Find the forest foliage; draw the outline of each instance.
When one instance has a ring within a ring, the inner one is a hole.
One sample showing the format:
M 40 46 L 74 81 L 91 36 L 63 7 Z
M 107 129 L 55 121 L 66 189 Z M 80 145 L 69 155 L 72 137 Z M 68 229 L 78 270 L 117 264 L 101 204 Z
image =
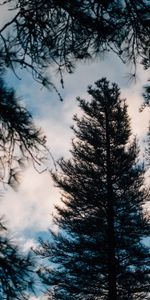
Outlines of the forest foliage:
M 142 63 L 145 69 L 149 68 L 150 55 L 149 48 L 150 23 L 149 14 L 150 10 L 149 1 L 143 0 L 134 1 L 130 0 L 123 1 L 119 0 L 112 1 L 108 0 L 103 1 L 95 0 L 72 0 L 68 1 L 52 0 L 48 1 L 26 0 L 6 0 L 3 5 L 10 5 L 12 12 L 12 18 L 3 25 L 0 30 L 0 56 L 5 66 L 16 70 L 16 65 L 20 65 L 21 67 L 31 71 L 33 78 L 45 85 L 55 88 L 54 84 L 44 75 L 45 69 L 49 66 L 54 66 L 60 74 L 62 86 L 63 84 L 63 71 L 73 72 L 76 62 L 100 56 L 110 51 L 114 51 L 123 63 L 130 63 L 135 67 L 133 71 L 134 76 L 136 72 L 136 66 L 138 62 Z
M 148 196 L 142 187 L 144 170 L 136 162 L 138 155 L 136 142 L 128 143 L 130 128 L 126 104 L 120 100 L 118 87 L 114 84 L 110 87 L 108 81 L 104 79 L 97 82 L 97 90 L 90 87 L 88 91 L 94 100 L 89 104 L 79 98 L 79 105 L 88 118 L 82 119 L 74 118 L 78 128 L 73 128 L 77 141 L 73 142 L 72 155 L 72 160 L 68 161 L 62 159 L 59 163 L 62 172 L 61 176 L 53 174 L 53 178 L 59 187 L 66 192 L 63 201 L 66 208 L 57 208 L 58 215 L 55 219 L 56 224 L 60 226 L 59 234 L 52 233 L 55 243 L 42 242 L 43 250 L 39 251 L 42 256 L 47 255 L 58 267 L 40 274 L 44 284 L 49 284 L 52 288 L 49 292 L 49 299 L 89 299 L 95 297 L 114 299 L 119 295 L 120 299 L 146 299 L 148 288 L 147 250 L 141 242 L 141 238 L 148 235 L 148 225 L 146 217 L 143 213 L 143 206 Z M 4 70 L 11 69 L 17 76 L 17 67 L 30 71 L 34 79 L 44 86 L 53 88 L 62 100 L 61 95 L 52 81 L 46 76 L 47 68 L 55 68 L 59 74 L 62 87 L 64 86 L 64 72 L 72 73 L 77 62 L 91 59 L 102 56 L 106 53 L 112 51 L 126 64 L 131 63 L 133 76 L 136 76 L 136 66 L 140 62 L 145 69 L 149 69 L 150 53 L 149 33 L 150 35 L 149 2 L 145 0 L 130 1 L 86 0 L 72 0 L 68 1 L 52 0 L 7 0 L 1 3 L 1 7 L 8 6 L 12 13 L 11 17 L 0 27 L 0 178 L 1 186 L 8 184 L 15 189 L 18 185 L 19 173 L 28 159 L 32 160 L 34 167 L 39 169 L 46 149 L 45 137 L 34 124 L 31 114 L 21 103 L 16 95 L 15 90 L 7 86 L 4 79 Z M 9 237 L 3 222 L 0 222 L 0 298 L 9 300 L 20 299 L 29 299 L 27 291 L 32 282 L 33 265 L 30 257 L 23 255 Z M 149 105 L 149 85 L 146 85 L 144 95 L 144 107 Z M 149 160 L 149 143 L 146 151 L 147 163 Z
M 117 85 L 109 83 L 105 77 L 95 83 L 95 87 L 88 87 L 88 93 L 91 97 L 91 102 L 78 98 L 79 105 L 83 113 L 82 117 L 74 116 L 75 125 L 73 129 L 75 136 L 72 143 L 71 159 L 67 160 L 63 158 L 58 162 L 60 169 L 57 173 L 52 173 L 55 184 L 61 191 L 61 205 L 56 207 L 56 213 L 54 221 L 58 228 L 57 232 L 51 231 L 50 241 L 41 241 L 41 247 L 35 252 L 44 259 L 49 259 L 50 267 L 43 266 L 38 270 L 42 282 L 47 288 L 48 299 L 89 299 L 107 299 L 111 300 L 122 299 L 149 299 L 149 279 L 150 273 L 149 262 L 149 248 L 144 245 L 143 239 L 150 235 L 150 224 L 144 206 L 149 200 L 149 192 L 144 185 L 144 170 L 138 159 L 139 150 L 136 140 L 131 138 L 131 129 L 125 100 L 120 98 L 120 91 Z

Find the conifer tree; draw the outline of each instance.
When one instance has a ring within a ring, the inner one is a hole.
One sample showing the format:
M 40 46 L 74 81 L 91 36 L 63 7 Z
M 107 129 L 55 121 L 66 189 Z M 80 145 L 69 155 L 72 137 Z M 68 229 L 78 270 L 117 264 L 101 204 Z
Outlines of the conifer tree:
M 95 88 L 89 87 L 88 92 L 91 97 L 91 102 L 78 98 L 79 105 L 83 112 L 83 117 L 73 116 L 76 126 L 72 128 L 76 136 L 72 143 L 72 158 L 67 160 L 62 158 L 59 162 L 60 172 L 53 174 L 54 183 L 62 190 L 62 205 L 56 207 L 57 211 L 54 221 L 58 228 L 57 232 L 51 231 L 51 241 L 41 241 L 41 248 L 36 251 L 43 258 L 50 259 L 50 268 L 41 267 L 38 271 L 43 283 L 47 286 L 48 299 L 63 299 L 67 300 L 82 299 L 86 300 L 97 299 L 121 300 L 140 299 L 148 299 L 150 270 L 149 265 L 149 250 L 142 241 L 149 233 L 149 225 L 147 217 L 143 210 L 143 206 L 148 200 L 148 193 L 143 184 L 143 175 L 144 171 L 138 160 L 138 148 L 135 139 L 131 139 L 130 121 L 127 112 L 127 106 L 126 101 L 120 98 L 120 90 L 116 84 L 111 84 L 104 77 L 95 83 Z
M 50 65 L 55 66 L 60 73 L 62 81 L 63 69 L 70 73 L 74 70 L 74 66 L 77 61 L 89 59 L 105 53 L 111 50 L 115 52 L 121 59 L 124 63 L 132 62 L 135 66 L 138 61 L 141 61 L 145 68 L 149 67 L 150 56 L 149 49 L 150 45 L 149 38 L 150 31 L 149 4 L 147 0 L 116 0 L 112 1 L 108 0 L 71 0 L 67 1 L 53 0 L 46 1 L 40 0 L 6 0 L 0 5 L 6 7 L 9 3 L 12 11 L 12 15 L 0 28 L 0 58 L 6 67 L 10 67 L 14 71 L 16 68 L 16 64 L 31 71 L 35 79 L 45 85 L 51 84 L 51 87 L 54 87 L 53 83 L 48 81 L 43 73 L 45 68 Z
M 42 162 L 43 154 L 46 149 L 45 143 L 46 143 L 45 137 L 40 130 L 35 127 L 31 115 L 27 109 L 19 103 L 18 99 L 14 90 L 6 86 L 1 76 L 0 77 L 0 189 L 3 189 L 5 185 L 10 185 L 14 190 L 18 185 L 18 176 L 20 172 L 25 165 L 26 161 L 30 159 L 35 167 L 39 167 Z M 30 288 L 32 288 L 33 274 L 33 262 L 30 255 L 24 255 L 10 237 L 4 225 L 0 214 L 0 299 L 7 300 L 27 300 L 28 298 Z
M 8 238 L 8 233 L 7 229 L 4 225 L 4 221 L 0 220 L 0 299 L 7 300 L 25 300 L 29 299 L 29 293 L 31 296 L 31 290 L 33 293 L 33 287 L 34 277 L 33 273 L 34 271 L 34 267 L 33 258 L 29 254 L 27 255 L 21 252 L 20 250 L 10 238 Z
M 14 89 L 8 88 L 4 81 L 0 75 L 0 184 L 8 184 L 14 188 L 16 188 L 18 183 L 18 176 L 22 168 L 25 164 L 28 159 L 32 160 L 34 166 L 38 169 L 42 163 L 42 159 L 46 153 L 46 140 L 45 135 L 42 134 L 41 130 L 34 125 L 32 117 L 29 111 L 20 103 L 18 98 Z
M 150 121 L 149 123 L 148 131 L 147 138 L 147 146 L 145 150 L 146 154 L 146 162 L 148 169 L 150 166 Z

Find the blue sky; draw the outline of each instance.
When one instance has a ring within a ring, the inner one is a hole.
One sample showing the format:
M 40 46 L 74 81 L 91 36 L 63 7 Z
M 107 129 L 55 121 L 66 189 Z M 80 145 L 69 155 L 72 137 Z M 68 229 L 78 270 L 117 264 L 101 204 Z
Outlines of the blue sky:
M 147 83 L 148 76 L 148 72 L 143 70 L 141 66 L 138 66 L 137 71 L 136 82 L 131 80 L 129 74 L 131 70 L 131 66 L 124 65 L 117 56 L 110 52 L 103 57 L 97 58 L 94 62 L 90 61 L 85 64 L 78 62 L 74 75 L 64 74 L 64 82 L 65 88 L 62 89 L 59 76 L 56 76 L 55 68 L 49 67 L 48 74 L 50 78 L 55 84 L 64 99 L 61 103 L 57 94 L 53 91 L 47 90 L 33 80 L 32 76 L 24 70 L 17 69 L 16 72 L 21 79 L 19 81 L 13 73 L 9 72 L 6 75 L 7 84 L 15 88 L 18 96 L 32 114 L 36 125 L 42 128 L 43 132 L 47 135 L 47 143 L 55 160 L 62 156 L 68 157 L 71 144 L 72 133 L 70 126 L 73 124 L 72 119 L 74 113 L 79 113 L 79 109 L 77 105 L 76 97 L 79 96 L 88 99 L 86 91 L 88 85 L 93 83 L 102 77 L 105 77 L 112 82 L 116 82 L 121 89 L 123 98 L 127 98 L 129 106 L 129 112 L 131 119 L 133 134 L 136 134 L 142 145 L 145 137 L 148 126 L 149 114 L 147 108 L 143 113 L 139 113 L 139 109 L 142 102 L 142 86 Z M 22 180 L 19 189 L 17 193 L 11 190 L 6 191 L 1 201 L 1 212 L 4 213 L 8 221 L 8 224 L 13 233 L 22 243 L 26 247 L 35 242 L 39 232 L 44 232 L 51 225 L 52 215 L 54 212 L 54 204 L 59 202 L 60 197 L 58 189 L 54 188 L 48 171 L 41 175 L 37 174 L 31 165 L 22 173 Z M 8 10 L 1 7 L 0 21 L 3 26 L 10 17 L 13 12 Z M 53 164 L 50 157 L 50 167 L 53 168 Z
M 69 150 L 71 146 L 71 138 L 74 136 L 70 128 L 73 123 L 72 118 L 74 113 L 79 113 L 79 109 L 77 105 L 76 96 L 84 97 L 86 100 L 89 97 L 86 92 L 87 86 L 102 77 L 106 76 L 109 80 L 117 83 L 121 89 L 122 98 L 127 98 L 129 106 L 129 112 L 131 120 L 133 134 L 136 134 L 140 143 L 142 143 L 148 127 L 149 113 L 147 109 L 142 113 L 139 113 L 139 108 L 142 102 L 142 86 L 146 83 L 148 76 L 147 72 L 143 71 L 140 66 L 137 72 L 137 77 L 136 82 L 129 80 L 128 75 L 130 69 L 122 64 L 114 54 L 109 54 L 104 60 L 82 65 L 78 65 L 76 70 L 73 75 L 64 74 L 65 87 L 62 91 L 59 80 L 51 71 L 50 75 L 58 87 L 64 100 L 61 102 L 55 92 L 51 92 L 43 88 L 33 80 L 29 73 L 18 71 L 19 76 L 23 79 L 19 80 L 12 74 L 7 75 L 9 85 L 14 86 L 17 90 L 17 95 L 20 96 L 23 102 L 32 113 L 36 125 L 42 128 L 43 132 L 47 135 L 47 143 L 54 158 L 57 159 L 63 156 L 67 158 L 70 155 Z M 58 189 L 54 187 L 49 173 L 46 172 L 40 175 L 36 172 L 31 164 L 22 174 L 22 179 L 17 193 L 11 190 L 7 191 L 1 201 L 1 210 L 5 215 L 14 236 L 18 239 L 25 249 L 35 244 L 38 236 L 52 226 L 52 215 L 55 212 L 54 205 L 59 203 L 60 195 Z M 53 168 L 53 163 L 50 157 L 50 168 Z
M 75 72 L 73 75 L 64 74 L 64 79 L 65 89 L 61 88 L 59 78 L 56 74 L 55 70 L 50 68 L 48 72 L 51 79 L 56 85 L 64 99 L 61 103 L 56 93 L 45 89 L 35 82 L 30 74 L 24 71 L 18 69 L 17 73 L 22 80 L 18 80 L 10 71 L 6 76 L 8 85 L 13 87 L 17 90 L 17 94 L 32 114 L 36 125 L 42 128 L 47 137 L 47 144 L 50 149 L 53 156 L 56 160 L 62 156 L 66 158 L 70 155 L 69 150 L 71 146 L 71 141 L 73 134 L 70 127 L 73 123 L 72 118 L 75 113 L 80 113 L 77 104 L 76 97 L 79 96 L 88 99 L 86 91 L 88 85 L 93 83 L 102 77 L 105 77 L 112 82 L 116 82 L 121 89 L 122 98 L 127 98 L 131 120 L 133 134 L 136 134 L 141 145 L 142 145 L 148 128 L 149 114 L 148 108 L 143 113 L 139 113 L 139 109 L 142 102 L 142 87 L 147 81 L 149 75 L 147 71 L 143 71 L 141 66 L 138 66 L 137 73 L 136 82 L 129 80 L 129 74 L 131 69 L 130 65 L 123 65 L 117 57 L 112 52 L 105 56 L 87 64 L 77 64 Z M 36 172 L 31 164 L 23 171 L 21 183 L 17 192 L 10 189 L 6 190 L 0 202 L 1 214 L 4 214 L 11 232 L 14 237 L 26 252 L 32 246 L 36 245 L 39 236 L 47 237 L 47 228 L 53 226 L 52 220 L 52 216 L 55 212 L 54 205 L 60 203 L 60 197 L 59 190 L 54 185 L 51 179 L 49 172 L 45 172 L 41 175 Z M 4 23 L 7 17 L 7 11 L 1 14 L 1 23 Z M 50 168 L 54 168 L 51 157 L 49 162 Z M 30 300 L 35 300 L 35 297 Z

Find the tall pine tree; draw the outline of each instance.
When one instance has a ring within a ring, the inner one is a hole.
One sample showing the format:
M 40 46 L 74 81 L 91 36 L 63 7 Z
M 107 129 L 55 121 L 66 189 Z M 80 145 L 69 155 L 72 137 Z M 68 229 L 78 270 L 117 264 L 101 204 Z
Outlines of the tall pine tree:
M 141 240 L 149 235 L 149 223 L 142 207 L 148 200 L 148 193 L 143 183 L 143 170 L 138 160 L 138 149 L 135 139 L 131 139 L 131 131 L 126 102 L 120 98 L 120 91 L 116 84 L 111 84 L 103 78 L 95 83 L 95 88 L 89 87 L 88 92 L 91 96 L 91 103 L 78 98 L 79 104 L 83 112 L 83 117 L 73 116 L 76 124 L 73 128 L 75 135 L 71 149 L 72 158 L 68 160 L 63 159 L 59 160 L 60 173 L 53 174 L 54 181 L 62 191 L 62 205 L 57 207 L 57 213 L 54 220 L 59 228 L 58 232 L 51 232 L 51 242 L 41 241 L 41 248 L 36 252 L 44 258 L 48 258 L 51 264 L 50 268 L 42 268 L 38 271 L 44 284 L 48 286 L 49 299 L 87 299 L 107 299 L 111 300 L 122 299 L 148 299 L 150 270 L 149 265 L 149 251 Z

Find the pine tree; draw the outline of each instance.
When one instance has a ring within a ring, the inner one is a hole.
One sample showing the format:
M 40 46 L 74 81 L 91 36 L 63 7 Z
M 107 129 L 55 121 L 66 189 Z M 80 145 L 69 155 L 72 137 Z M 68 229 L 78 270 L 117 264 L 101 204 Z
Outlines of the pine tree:
M 149 36 L 150 32 L 149 11 L 149 3 L 145 0 L 138 0 L 134 1 L 130 0 L 100 0 L 72 0 L 68 1 L 54 0 L 45 1 L 41 0 L 20 0 L 16 1 L 12 0 L 6 0 L 1 5 L 5 6 L 10 3 L 13 8 L 12 18 L 6 21 L 0 29 L 0 58 L 6 67 L 12 68 L 13 72 L 16 68 L 16 64 L 31 71 L 35 79 L 45 85 L 49 83 L 43 75 L 43 72 L 49 64 L 55 65 L 60 74 L 62 80 L 63 69 L 70 73 L 74 70 L 75 63 L 80 60 L 86 60 L 108 52 L 110 50 L 115 52 L 121 59 L 125 63 L 131 62 L 135 65 L 140 60 L 143 64 L 145 68 L 149 68 Z M 50 87 L 54 87 L 52 82 Z
M 146 106 L 150 106 L 150 86 L 149 82 L 150 80 L 148 80 L 148 84 L 144 87 L 145 89 L 145 91 L 143 95 L 144 96 L 145 104 Z
M 20 249 L 16 246 L 12 239 L 8 238 L 8 233 L 7 229 L 4 224 L 0 219 L 0 299 L 7 300 L 27 300 L 33 291 L 34 275 L 33 276 L 34 268 L 33 257 L 30 256 L 30 254 L 26 255 L 21 253 Z
M 46 141 L 40 130 L 35 127 L 33 123 L 32 117 L 28 110 L 23 106 L 19 102 L 14 89 L 9 88 L 5 85 L 4 81 L 0 76 L 0 188 L 4 189 L 4 185 L 8 185 L 15 189 L 18 185 L 18 176 L 20 172 L 25 165 L 26 161 L 30 159 L 35 167 L 40 167 L 46 148 L 45 143 Z M 10 237 L 7 230 L 0 218 L 0 299 L 7 300 L 25 300 L 29 299 L 29 292 L 32 288 L 33 274 L 33 258 L 29 255 L 24 255 Z
M 8 88 L 4 81 L 2 77 L 0 77 L 0 184 L 7 183 L 14 188 L 17 187 L 18 180 L 18 176 L 22 168 L 25 164 L 28 159 L 32 160 L 34 166 L 38 169 L 42 164 L 42 159 L 46 153 L 46 139 L 42 132 L 34 125 L 32 117 L 28 110 L 23 106 L 19 102 L 19 100 L 14 89 Z
M 59 162 L 60 173 L 53 173 L 53 179 L 62 192 L 62 205 L 56 207 L 57 211 L 54 221 L 58 228 L 58 232 L 51 231 L 51 240 L 46 242 L 41 241 L 41 248 L 36 251 L 43 258 L 50 259 L 50 268 L 41 267 L 39 274 L 43 283 L 48 287 L 47 293 L 50 299 L 63 299 L 67 300 L 82 299 L 86 300 L 97 299 L 121 300 L 140 299 L 148 299 L 150 270 L 149 265 L 149 251 L 142 241 L 149 233 L 149 224 L 146 215 L 143 210 L 143 206 L 148 200 L 148 193 L 143 184 L 143 175 L 144 171 L 138 160 L 138 149 L 135 138 L 131 140 L 130 121 L 127 112 L 127 106 L 126 101 L 120 99 L 120 91 L 116 84 L 110 84 L 104 77 L 95 83 L 95 88 L 89 87 L 88 92 L 91 97 L 90 103 L 78 97 L 79 105 L 83 112 L 83 117 L 73 116 L 76 124 L 74 128 L 75 138 L 72 143 L 72 158 L 68 160 L 62 158 Z
M 147 146 L 145 150 L 146 158 L 146 162 L 148 169 L 150 166 L 150 121 L 149 123 L 148 131 L 147 138 Z

